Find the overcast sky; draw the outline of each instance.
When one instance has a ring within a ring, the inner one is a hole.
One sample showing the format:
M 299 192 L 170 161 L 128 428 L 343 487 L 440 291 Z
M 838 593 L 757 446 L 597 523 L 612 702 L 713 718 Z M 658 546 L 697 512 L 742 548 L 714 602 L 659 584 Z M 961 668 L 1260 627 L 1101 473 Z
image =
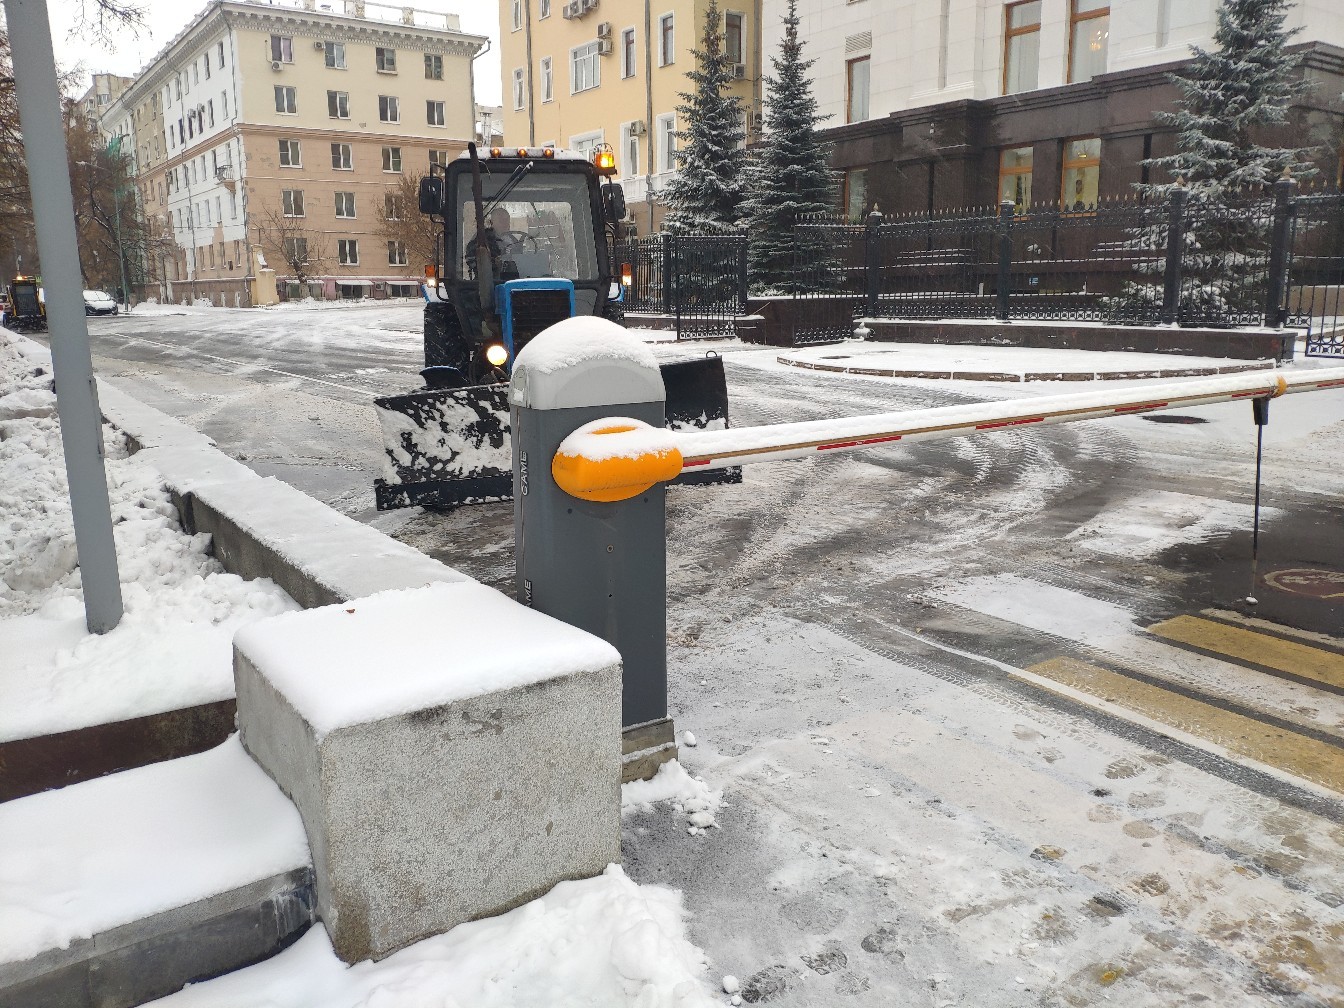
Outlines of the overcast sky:
M 53 26 L 53 40 L 58 63 L 65 69 L 81 62 L 87 72 L 110 72 L 132 77 L 206 6 L 203 0 L 135 0 L 146 12 L 146 28 L 137 37 L 128 32 L 114 35 L 109 45 L 91 40 L 87 31 L 72 30 L 68 27 L 78 22 L 82 11 L 89 17 L 96 17 L 97 6 L 94 0 L 47 0 Z M 410 0 L 417 9 L 458 13 L 463 32 L 482 35 L 492 39 L 491 51 L 477 59 L 477 100 L 484 104 L 499 104 L 501 91 L 498 51 L 494 44 L 498 31 L 497 4 L 480 0 Z M 329 0 L 335 8 L 340 0 Z

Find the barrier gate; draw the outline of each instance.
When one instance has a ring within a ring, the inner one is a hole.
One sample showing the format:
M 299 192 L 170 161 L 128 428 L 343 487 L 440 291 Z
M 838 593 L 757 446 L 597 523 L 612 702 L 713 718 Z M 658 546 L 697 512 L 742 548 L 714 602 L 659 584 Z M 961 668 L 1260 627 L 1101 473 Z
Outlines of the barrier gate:
M 721 430 L 673 431 L 661 426 L 664 394 L 657 364 L 649 348 L 612 322 L 593 320 L 604 330 L 578 342 L 552 330 L 537 336 L 519 356 L 510 390 L 515 474 L 515 548 L 518 600 L 607 640 L 621 653 L 624 666 L 623 716 L 627 753 L 676 754 L 666 698 L 666 566 L 665 483 L 682 474 L 834 452 L 870 449 L 910 441 L 1148 413 L 1237 400 L 1256 403 L 1255 422 L 1263 428 L 1269 399 L 1288 394 L 1344 388 L 1344 368 L 1309 370 L 1290 375 L 1275 370 L 1170 382 L 1150 386 L 921 409 L 848 418 Z

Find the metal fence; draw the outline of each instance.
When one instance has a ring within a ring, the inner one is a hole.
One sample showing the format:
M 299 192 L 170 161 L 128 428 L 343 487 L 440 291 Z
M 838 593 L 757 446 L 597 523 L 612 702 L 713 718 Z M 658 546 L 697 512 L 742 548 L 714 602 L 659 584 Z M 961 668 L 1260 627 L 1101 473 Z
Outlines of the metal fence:
M 618 273 L 629 278 L 625 293 L 627 312 L 672 316 L 679 340 L 734 334 L 734 319 L 747 312 L 747 244 L 745 235 L 676 235 L 667 233 L 614 242 L 612 252 Z
M 1165 201 L 1122 199 L 1069 209 L 1054 205 L 1018 209 L 1010 204 L 893 218 L 874 213 L 861 223 L 831 216 L 809 216 L 795 225 L 796 252 L 791 286 L 799 343 L 833 339 L 855 318 L 1050 320 L 1127 324 L 1205 326 L 1283 325 L 1290 315 L 1316 317 L 1314 346 L 1337 345 L 1344 336 L 1333 324 L 1344 319 L 1344 301 L 1339 292 L 1344 273 L 1344 196 L 1297 196 L 1295 185 L 1285 179 L 1269 193 L 1246 194 L 1215 204 L 1192 201 L 1181 187 Z M 1310 281 L 1320 286 L 1304 308 L 1299 290 Z

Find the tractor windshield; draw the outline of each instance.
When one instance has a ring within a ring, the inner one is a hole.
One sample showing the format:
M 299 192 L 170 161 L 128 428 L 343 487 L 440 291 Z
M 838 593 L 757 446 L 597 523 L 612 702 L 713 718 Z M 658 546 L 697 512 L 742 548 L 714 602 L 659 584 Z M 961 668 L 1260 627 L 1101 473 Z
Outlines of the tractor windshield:
M 586 175 L 534 171 L 525 176 L 488 215 L 486 238 L 494 260 L 497 282 L 511 279 L 550 277 L 568 279 L 579 283 L 597 281 L 599 270 L 588 181 Z M 469 174 L 459 175 L 457 208 L 459 276 L 474 280 L 476 271 L 477 229 Z M 482 176 L 484 202 L 488 207 L 511 178 L 507 172 L 493 172 Z

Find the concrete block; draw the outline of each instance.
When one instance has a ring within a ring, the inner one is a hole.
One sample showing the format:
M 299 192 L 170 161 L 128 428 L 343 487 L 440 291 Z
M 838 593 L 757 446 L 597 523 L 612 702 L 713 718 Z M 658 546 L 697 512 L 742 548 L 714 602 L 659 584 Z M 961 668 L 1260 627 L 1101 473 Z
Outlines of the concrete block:
M 226 569 L 245 578 L 270 577 L 304 608 L 318 607 L 398 588 L 418 587 L 436 582 L 466 582 L 467 576 L 370 527 L 340 514 L 283 482 L 269 477 L 197 485 L 189 494 L 190 531 L 211 533 L 213 554 Z
M 469 582 L 390 592 L 341 605 L 272 617 L 243 629 L 234 640 L 240 727 L 245 746 L 300 809 L 312 850 L 318 910 L 339 956 L 347 962 L 385 957 L 398 949 L 467 921 L 501 913 L 543 894 L 561 880 L 594 876 L 620 857 L 619 819 L 621 667 L 615 649 L 590 635 L 521 606 L 494 590 Z

